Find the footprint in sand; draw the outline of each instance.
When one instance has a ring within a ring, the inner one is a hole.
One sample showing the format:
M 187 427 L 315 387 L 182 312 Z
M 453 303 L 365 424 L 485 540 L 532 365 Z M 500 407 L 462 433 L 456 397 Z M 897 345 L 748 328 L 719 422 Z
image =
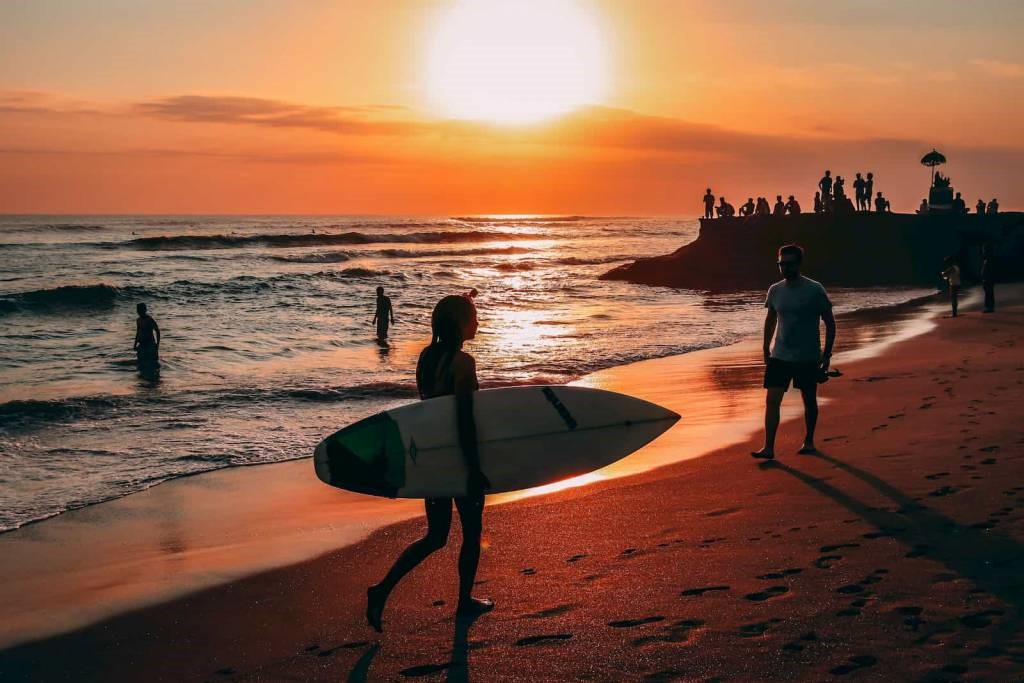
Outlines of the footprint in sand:
M 620 555 L 622 557 L 628 557 L 633 555 L 638 552 L 638 549 L 630 547 L 623 550 Z
M 742 508 L 738 507 L 733 507 L 729 508 L 726 508 L 709 512 L 705 515 L 708 517 L 717 517 L 729 515 L 741 511 Z
M 804 650 L 809 645 L 807 644 L 817 642 L 820 640 L 817 634 L 813 631 L 804 634 L 797 640 L 784 644 L 782 650 L 789 652 L 799 652 Z
M 237 672 L 234 668 L 225 667 L 215 671 L 214 674 L 224 676 L 236 674 Z
M 1002 616 L 1005 613 L 1001 610 L 990 609 L 984 611 L 973 613 L 960 617 L 958 621 L 969 628 L 976 629 L 984 628 L 990 626 L 994 617 Z
M 939 472 L 927 475 L 924 477 L 929 480 L 936 480 L 944 477 L 949 476 L 950 472 Z
M 757 637 L 764 634 L 774 625 L 782 622 L 782 619 L 777 618 L 773 618 L 767 621 L 748 624 L 741 626 L 738 630 L 738 635 L 745 638 Z
M 537 574 L 536 569 L 532 568 L 525 568 L 521 570 L 521 573 L 526 576 L 531 576 Z
M 836 617 L 846 617 L 861 616 L 861 610 L 856 608 L 850 608 L 844 609 L 836 612 Z
M 955 487 L 951 486 L 944 486 L 940 488 L 932 491 L 927 494 L 931 497 L 942 497 L 954 494 L 960 490 Z
M 803 570 L 799 568 L 788 568 L 780 571 L 769 573 L 757 576 L 758 579 L 763 580 L 772 580 L 785 578 L 786 576 L 790 576 L 802 573 Z
M 986 459 L 981 461 L 982 466 L 983 465 L 991 465 L 996 464 L 997 460 L 994 458 L 988 458 Z
M 689 640 L 692 631 L 705 625 L 706 621 L 698 619 L 686 619 L 674 623 L 665 627 L 662 631 L 656 634 L 639 637 L 632 642 L 634 647 L 639 647 L 653 642 L 672 643 L 682 643 Z
M 790 589 L 786 586 L 779 585 L 775 586 L 772 586 L 762 591 L 749 594 L 743 597 L 747 600 L 753 602 L 761 602 L 769 600 L 788 593 Z
M 631 628 L 651 623 L 654 623 L 664 621 L 665 617 L 663 616 L 657 615 L 633 619 L 617 620 L 609 622 L 607 625 L 614 628 Z
M 869 532 L 862 535 L 862 538 L 872 540 L 882 538 L 890 538 L 894 537 L 899 533 L 906 530 L 904 529 L 894 529 L 892 530 L 881 530 L 873 532 Z
M 882 423 L 880 424 L 872 427 L 872 431 L 875 431 L 883 429 L 888 427 L 888 423 Z
M 849 658 L 847 662 L 830 670 L 831 674 L 838 676 L 846 675 L 862 669 L 873 666 L 878 662 L 875 657 L 868 655 L 858 655 Z
M 519 647 L 548 644 L 552 644 L 561 641 L 565 641 L 573 638 L 572 634 L 566 633 L 560 633 L 556 634 L 547 634 L 531 636 L 520 639 L 515 642 L 515 645 Z
M 819 548 L 819 552 L 824 553 L 829 553 L 833 552 L 837 550 L 848 548 L 856 548 L 860 546 L 859 543 L 849 543 L 830 545 L 823 546 Z
M 368 641 L 353 641 L 330 648 L 322 650 L 316 654 L 319 657 L 327 657 L 332 655 L 339 650 L 346 649 L 354 649 L 366 646 L 370 644 Z M 308 647 L 306 651 L 311 651 Z
M 688 672 L 677 668 L 669 668 L 645 675 L 642 680 L 648 683 L 662 683 L 681 679 L 688 675 Z
M 825 555 L 818 558 L 813 562 L 815 566 L 820 569 L 832 569 L 833 563 L 843 559 L 843 556 L 839 555 Z
M 712 586 L 687 589 L 681 592 L 680 595 L 684 597 L 697 596 L 702 596 L 707 592 L 729 591 L 732 587 L 725 585 L 719 585 L 717 586 Z
M 576 554 L 570 557 L 565 561 L 568 563 L 574 563 L 586 558 L 588 555 L 584 553 Z
M 564 604 L 544 609 L 527 615 L 528 618 L 534 619 L 547 618 L 568 612 L 578 607 L 578 604 Z
M 863 585 L 856 583 L 842 586 L 836 590 L 837 593 L 844 594 L 854 594 L 863 592 L 865 590 Z
M 447 662 L 449 663 L 420 665 L 407 668 L 400 671 L 399 674 L 404 677 L 422 677 L 436 674 L 449 669 L 452 667 L 452 662 Z

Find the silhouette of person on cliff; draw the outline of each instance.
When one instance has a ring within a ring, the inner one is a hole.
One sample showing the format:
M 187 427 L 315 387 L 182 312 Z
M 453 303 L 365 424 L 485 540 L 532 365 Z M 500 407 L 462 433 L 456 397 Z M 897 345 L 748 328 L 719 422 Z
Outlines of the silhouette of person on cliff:
M 704 219 L 710 219 L 714 217 L 715 203 L 715 197 L 712 193 L 711 188 L 707 188 L 706 192 L 703 198 L 704 206 Z
M 830 170 L 825 170 L 824 175 L 820 180 L 818 185 L 822 198 L 831 196 L 833 183 Z
M 450 531 L 453 502 L 458 511 L 462 528 L 463 542 L 458 561 L 459 583 L 458 617 L 472 617 L 494 609 L 493 601 L 471 597 L 480 555 L 484 493 L 491 485 L 480 468 L 476 426 L 473 414 L 473 394 L 479 389 L 475 359 L 461 349 L 464 343 L 474 338 L 479 326 L 471 294 L 457 296 L 446 296 L 437 303 L 431 317 L 432 341 L 420 354 L 416 370 L 417 386 L 421 399 L 455 395 L 458 440 L 467 469 L 467 495 L 454 498 L 432 498 L 425 501 L 427 524 L 426 535 L 406 548 L 382 581 L 367 590 L 366 618 L 370 626 L 381 633 L 383 613 L 388 596 L 401 579 L 434 552 L 445 546 Z
M 837 203 L 846 198 L 844 186 L 845 184 L 845 179 L 837 175 L 833 185 L 833 198 Z
M 716 210 L 719 218 L 730 218 L 735 216 L 735 211 L 734 206 L 727 202 L 725 197 L 723 195 L 720 199 L 720 203 Z
M 992 245 L 988 241 L 982 245 L 982 253 L 981 278 L 984 294 L 984 302 L 983 313 L 993 313 L 995 310 L 995 296 L 994 292 L 995 278 L 995 267 L 993 261 Z
M 957 215 L 963 215 L 968 213 L 966 203 L 963 199 L 960 192 L 956 192 L 951 207 L 951 211 Z
M 773 207 L 772 215 L 777 216 L 781 216 L 785 215 L 786 211 L 786 204 L 782 200 L 782 196 L 777 194 L 776 202 Z
M 381 285 L 376 288 L 376 307 L 374 316 L 371 324 L 376 324 L 377 339 L 386 339 L 388 335 L 389 322 L 394 325 L 393 305 L 391 299 L 384 294 L 384 289 Z
M 980 215 L 984 215 L 985 211 L 986 205 L 983 199 L 979 199 L 976 205 L 976 212 Z
M 771 214 L 771 208 L 766 198 L 764 197 L 758 197 L 756 206 L 755 211 L 755 216 L 767 216 Z
M 865 206 L 865 210 L 870 211 L 871 200 L 873 195 L 874 179 L 873 172 L 867 172 L 864 186 Z
M 740 208 L 739 213 L 740 216 L 748 216 L 753 215 L 756 207 L 754 201 L 752 197 L 748 197 L 747 202 L 743 204 Z
M 919 207 L 917 211 L 918 214 L 925 214 L 929 212 L 929 206 L 927 198 L 923 198 Z
M 855 191 L 856 207 L 856 211 L 863 211 L 868 209 L 868 199 L 865 194 L 866 182 L 862 177 L 862 173 L 855 173 L 855 178 L 853 185 Z
M 883 193 L 879 190 L 874 200 L 875 210 L 876 213 L 885 213 L 890 209 L 888 200 L 883 197 Z
M 818 214 L 823 213 L 825 209 L 824 204 L 822 200 L 821 192 L 815 192 L 814 199 L 814 213 Z
M 836 333 L 836 324 L 830 300 L 822 284 L 800 274 L 804 250 L 796 244 L 787 244 L 778 249 L 778 265 L 783 278 L 769 288 L 765 304 L 767 312 L 764 324 L 763 349 L 765 368 L 763 385 L 766 390 L 765 439 L 763 448 L 750 454 L 755 458 L 771 460 L 775 458 L 774 445 L 780 418 L 780 405 L 791 382 L 800 391 L 803 400 L 806 432 L 804 441 L 798 452 L 802 454 L 816 454 L 814 435 L 818 415 L 817 386 L 822 377 L 827 377 Z M 825 322 L 826 336 L 824 351 L 820 344 L 820 320 Z
M 159 357 L 159 347 L 161 339 L 160 329 L 156 321 L 148 313 L 146 303 L 138 303 L 136 308 L 138 316 L 136 322 L 136 333 L 133 348 L 137 356 L 137 367 L 139 374 L 145 378 L 154 379 L 159 375 L 160 368 Z
M 993 215 L 998 213 L 999 207 L 998 200 L 994 197 L 988 204 L 986 208 L 986 215 Z
M 949 256 L 944 261 L 944 269 L 941 274 L 943 278 L 947 281 L 951 310 L 951 315 L 953 318 L 958 317 L 958 297 L 961 284 L 961 273 L 960 268 L 954 256 Z
M 790 215 L 798 215 L 801 213 L 801 209 L 800 205 L 793 195 L 789 195 L 788 200 L 784 207 L 786 212 Z

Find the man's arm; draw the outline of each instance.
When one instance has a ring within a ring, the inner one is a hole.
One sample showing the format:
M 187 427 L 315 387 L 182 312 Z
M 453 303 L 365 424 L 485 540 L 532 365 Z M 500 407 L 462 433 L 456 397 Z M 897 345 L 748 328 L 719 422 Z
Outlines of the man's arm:
M 822 365 L 823 369 L 828 370 L 836 336 L 837 325 L 832 308 L 830 306 L 822 315 L 822 319 L 825 323 L 826 331 L 825 347 L 823 352 Z
M 159 326 L 154 319 L 152 322 L 155 335 L 155 343 L 158 348 L 161 340 L 161 335 Z
M 133 345 L 133 350 L 138 350 L 142 329 L 141 324 L 141 320 L 137 318 L 136 323 L 136 333 Z
M 766 365 L 770 355 L 770 348 L 771 342 L 777 327 L 777 312 L 773 309 L 768 308 L 764 324 L 763 345 L 763 352 Z

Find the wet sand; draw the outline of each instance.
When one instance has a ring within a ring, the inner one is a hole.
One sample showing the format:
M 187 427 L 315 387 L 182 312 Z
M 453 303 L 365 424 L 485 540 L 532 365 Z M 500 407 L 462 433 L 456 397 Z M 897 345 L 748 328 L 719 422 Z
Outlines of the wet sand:
M 379 578 L 403 545 L 423 530 L 419 519 L 387 527 L 352 547 L 112 618 L 78 631 L 0 652 L 0 675 L 39 680 L 337 679 L 518 680 L 682 680 L 823 679 L 833 676 L 916 679 L 929 675 L 1012 680 L 1024 667 L 1019 631 L 1024 487 L 1019 405 L 1024 393 L 1024 362 L 1018 344 L 1024 310 L 1004 308 L 992 317 L 966 305 L 967 315 L 957 320 L 940 319 L 928 333 L 895 344 L 881 357 L 837 364 L 847 375 L 825 386 L 818 457 L 792 455 L 803 433 L 796 421 L 781 428 L 778 462 L 763 465 L 748 458 L 757 438 L 700 457 L 635 475 L 491 507 L 486 514 L 486 547 L 481 564 L 479 593 L 494 598 L 500 607 L 472 624 L 456 624 L 451 616 L 457 538 L 397 588 L 385 616 L 385 635 L 378 637 L 362 622 L 365 586 Z M 698 371 L 691 355 L 617 368 L 600 385 L 671 402 L 690 401 L 696 430 L 707 403 L 694 396 L 672 398 L 680 376 Z M 710 372 L 716 395 L 738 415 L 749 414 L 757 344 L 732 346 L 733 360 Z M 651 462 L 686 447 L 672 431 L 648 449 Z M 730 428 L 708 417 L 707 439 Z M 71 600 L 81 588 L 71 576 L 66 589 Z M 54 582 L 40 580 L 36 591 L 53 590 Z

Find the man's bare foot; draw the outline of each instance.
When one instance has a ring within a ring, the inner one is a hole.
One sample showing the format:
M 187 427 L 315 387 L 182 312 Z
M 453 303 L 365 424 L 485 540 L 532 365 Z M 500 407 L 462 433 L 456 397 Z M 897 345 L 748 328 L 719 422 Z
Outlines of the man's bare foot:
M 460 601 L 456 613 L 458 617 L 472 617 L 490 611 L 494 609 L 494 602 L 486 598 L 475 598 L 471 597 L 466 600 Z
M 797 451 L 798 454 L 809 455 L 818 455 L 819 451 L 813 443 L 804 443 L 801 448 Z
M 763 448 L 757 451 L 751 452 L 751 457 L 759 459 L 772 460 L 774 459 L 774 452 L 765 448 Z

